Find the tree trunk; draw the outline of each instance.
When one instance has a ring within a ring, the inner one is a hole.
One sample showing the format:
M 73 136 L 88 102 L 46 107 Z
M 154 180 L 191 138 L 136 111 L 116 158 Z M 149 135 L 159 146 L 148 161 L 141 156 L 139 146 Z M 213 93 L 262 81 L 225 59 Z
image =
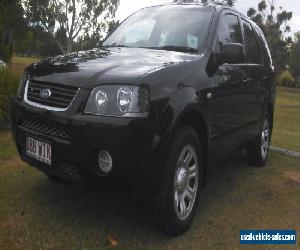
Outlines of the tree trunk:
M 66 53 L 63 47 L 60 43 L 60 42 L 55 39 L 56 42 L 59 47 L 60 50 L 63 55 L 66 54 Z
M 67 53 L 71 53 L 72 51 L 72 40 L 73 39 L 69 38 L 67 40 Z
M 13 52 L 14 31 L 14 27 L 10 26 L 7 26 L 6 29 L 4 27 L 3 31 L 3 45 L 2 43 L 3 48 L 2 48 L 3 50 L 1 54 L 0 52 L 0 56 L 4 58 L 0 58 L 0 59 L 4 60 L 5 63 L 9 63 L 11 61 Z

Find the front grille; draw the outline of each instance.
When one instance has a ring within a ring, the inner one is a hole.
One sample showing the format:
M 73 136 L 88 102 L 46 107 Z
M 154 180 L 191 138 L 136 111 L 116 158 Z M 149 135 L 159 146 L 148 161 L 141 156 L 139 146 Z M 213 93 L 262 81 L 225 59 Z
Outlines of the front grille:
M 78 88 L 64 85 L 44 82 L 35 81 L 31 81 L 28 83 L 27 96 L 27 100 L 32 102 L 50 107 L 65 109 L 69 107 L 75 96 L 78 90 Z M 44 90 L 49 90 L 50 92 L 50 96 L 42 97 L 41 92 Z
M 53 172 L 66 178 L 70 178 L 74 180 L 80 180 L 81 178 L 81 176 L 79 170 L 74 166 L 68 163 L 58 160 L 54 160 L 52 166 L 48 166 L 40 165 L 44 163 L 39 163 L 41 164 L 35 166 L 40 170 L 46 172 L 50 170 Z M 34 159 L 27 155 L 25 148 L 20 151 L 22 152 L 22 156 L 27 160 L 35 161 L 33 162 L 38 162 L 38 161 Z
M 73 179 L 80 179 L 80 177 L 81 177 L 78 169 L 70 164 L 63 162 L 56 162 L 54 166 L 55 167 L 56 167 L 59 172 L 63 175 L 67 177 L 69 177 Z
M 28 129 L 34 132 L 40 133 L 44 135 L 51 136 L 57 138 L 63 139 L 67 139 L 69 138 L 69 134 L 62 129 L 55 126 L 54 126 L 40 122 L 28 120 L 23 120 L 20 124 L 21 127 Z

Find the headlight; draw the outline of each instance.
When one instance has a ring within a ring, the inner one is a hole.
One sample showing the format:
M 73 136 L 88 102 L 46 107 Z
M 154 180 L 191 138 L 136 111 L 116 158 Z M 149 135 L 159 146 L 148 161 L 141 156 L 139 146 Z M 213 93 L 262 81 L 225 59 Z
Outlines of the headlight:
M 85 113 L 108 116 L 127 117 L 141 117 L 146 116 L 149 110 L 149 91 L 147 87 L 143 86 L 136 86 L 114 85 L 102 85 L 94 88 L 90 95 L 87 103 L 85 109 Z
M 26 83 L 28 79 L 28 74 L 26 73 L 24 73 L 19 83 L 18 89 L 17 92 L 17 96 L 18 98 L 22 98 L 24 93 Z
M 96 92 L 95 99 L 96 108 L 97 108 L 99 112 L 104 112 L 106 108 L 108 102 L 108 98 L 106 92 L 99 90 Z

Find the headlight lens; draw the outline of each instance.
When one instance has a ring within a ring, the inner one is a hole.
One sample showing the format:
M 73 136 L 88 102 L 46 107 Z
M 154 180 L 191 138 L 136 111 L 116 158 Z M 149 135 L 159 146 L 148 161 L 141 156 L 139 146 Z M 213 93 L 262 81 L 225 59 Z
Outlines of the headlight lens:
M 149 90 L 144 86 L 135 86 L 113 85 L 102 85 L 102 86 L 95 87 L 91 93 L 85 108 L 85 113 L 89 113 L 99 115 L 113 116 L 124 117 L 139 117 L 146 116 L 148 112 L 149 106 Z
M 119 109 L 121 113 L 126 113 L 130 109 L 130 105 L 132 101 L 133 94 L 131 90 L 127 87 L 123 87 L 118 90 L 117 99 L 117 103 L 118 109 Z
M 104 91 L 100 90 L 98 90 L 95 97 L 96 106 L 99 111 L 100 112 L 106 111 L 105 110 L 105 109 L 107 105 L 108 99 L 107 95 Z

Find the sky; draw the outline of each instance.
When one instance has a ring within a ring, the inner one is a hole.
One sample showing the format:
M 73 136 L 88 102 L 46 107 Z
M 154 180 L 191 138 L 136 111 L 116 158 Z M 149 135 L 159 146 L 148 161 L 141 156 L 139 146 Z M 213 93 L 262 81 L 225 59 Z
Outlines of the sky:
M 116 18 L 121 21 L 134 12 L 144 7 L 156 5 L 164 3 L 173 2 L 172 0 L 120 0 L 120 5 L 118 10 L 116 14 Z M 276 6 L 280 6 L 287 11 L 293 11 L 293 17 L 289 24 L 290 24 L 292 32 L 288 35 L 292 36 L 296 32 L 300 31 L 300 0 L 275 0 Z M 241 12 L 246 15 L 247 11 L 251 6 L 257 8 L 257 5 L 260 0 L 236 0 L 235 8 Z

